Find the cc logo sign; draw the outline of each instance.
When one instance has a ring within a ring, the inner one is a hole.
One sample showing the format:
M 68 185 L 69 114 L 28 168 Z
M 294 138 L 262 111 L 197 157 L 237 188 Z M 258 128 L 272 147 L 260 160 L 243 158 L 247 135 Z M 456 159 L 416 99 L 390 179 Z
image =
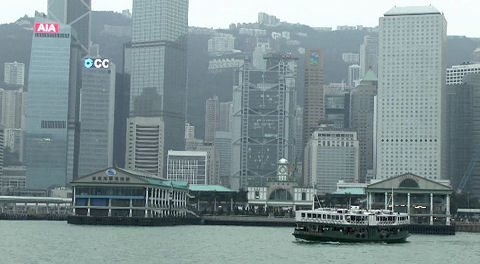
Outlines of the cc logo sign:
M 102 68 L 105 69 L 109 68 L 109 59 L 102 59 L 98 58 L 96 59 L 90 58 L 86 58 L 84 61 L 84 67 L 88 69 L 92 68 L 93 67 L 98 69 Z

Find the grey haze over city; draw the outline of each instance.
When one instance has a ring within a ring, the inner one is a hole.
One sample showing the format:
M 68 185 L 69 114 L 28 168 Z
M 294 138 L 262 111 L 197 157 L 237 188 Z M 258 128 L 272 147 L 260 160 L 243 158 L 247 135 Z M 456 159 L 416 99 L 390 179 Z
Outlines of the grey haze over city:
M 258 12 L 264 12 L 271 13 L 291 23 L 299 23 L 317 27 L 334 27 L 338 25 L 355 25 L 374 26 L 378 25 L 378 18 L 387 10 L 394 6 L 423 5 L 433 5 L 446 15 L 448 22 L 448 35 L 464 35 L 470 37 L 480 37 L 480 33 L 476 24 L 471 22 L 471 18 L 477 15 L 476 10 L 480 10 L 480 2 L 475 0 L 460 0 L 456 1 L 446 0 L 373 0 L 361 1 L 347 0 L 331 1 L 303 0 L 295 1 L 293 5 L 290 0 L 190 0 L 189 5 L 189 25 L 213 28 L 226 28 L 230 23 L 247 22 L 254 22 Z M 0 4 L 0 23 L 10 22 L 26 14 L 32 16 L 33 10 L 46 11 L 46 0 L 25 0 L 13 1 L 3 0 Z M 92 10 L 110 10 L 119 12 L 123 10 L 132 8 L 132 0 L 101 0 L 92 3 Z

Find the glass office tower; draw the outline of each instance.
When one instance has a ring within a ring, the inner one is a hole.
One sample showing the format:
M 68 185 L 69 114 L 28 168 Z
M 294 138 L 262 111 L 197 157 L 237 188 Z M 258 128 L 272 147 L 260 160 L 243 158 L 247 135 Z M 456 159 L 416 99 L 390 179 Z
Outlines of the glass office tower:
M 34 32 L 33 36 L 29 72 L 29 82 L 28 102 L 26 116 L 27 129 L 26 135 L 27 188 L 45 188 L 55 185 L 65 185 L 66 177 L 67 124 L 71 42 L 71 26 L 54 22 L 45 18 L 36 18 L 34 23 L 51 24 L 57 25 L 58 32 Z

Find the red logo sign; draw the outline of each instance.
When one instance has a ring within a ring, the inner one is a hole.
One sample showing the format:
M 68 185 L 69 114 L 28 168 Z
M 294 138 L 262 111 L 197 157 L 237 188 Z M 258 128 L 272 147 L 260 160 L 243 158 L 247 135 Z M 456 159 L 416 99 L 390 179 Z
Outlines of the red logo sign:
M 59 25 L 58 24 L 42 23 L 35 23 L 35 33 L 58 33 L 59 29 Z

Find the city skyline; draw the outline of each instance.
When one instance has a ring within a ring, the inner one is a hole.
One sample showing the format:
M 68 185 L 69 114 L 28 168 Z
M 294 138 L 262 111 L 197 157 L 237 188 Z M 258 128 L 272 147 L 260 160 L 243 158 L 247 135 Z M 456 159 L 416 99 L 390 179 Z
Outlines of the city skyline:
M 393 6 L 426 5 L 432 5 L 444 13 L 446 18 L 449 22 L 449 30 L 448 35 L 463 35 L 471 37 L 480 37 L 480 31 L 476 28 L 475 23 L 471 23 L 471 18 L 476 16 L 475 12 L 480 6 L 480 2 L 472 0 L 451 1 L 445 0 L 418 1 L 412 0 L 395 1 L 391 0 L 370 0 L 368 6 L 358 1 L 338 1 L 331 3 L 318 3 L 313 0 L 303 0 L 301 6 L 296 6 L 298 12 L 292 12 L 290 2 L 285 0 L 276 1 L 272 0 L 257 1 L 249 0 L 234 2 L 225 5 L 224 0 L 191 0 L 189 4 L 189 25 L 193 26 L 215 28 L 227 28 L 230 23 L 256 23 L 258 12 L 264 12 L 277 16 L 281 21 L 304 24 L 314 27 L 335 27 L 341 25 L 360 25 L 373 27 L 378 25 L 378 19 Z M 24 0 L 8 4 L 8 13 L 4 7 L 0 12 L 1 16 L 0 23 L 10 23 L 25 15 L 33 16 L 35 10 L 46 12 L 46 0 Z M 112 10 L 118 12 L 127 9 L 132 10 L 132 0 L 103 0 L 101 1 L 92 1 L 92 10 L 105 11 Z M 205 16 L 205 6 L 208 6 L 208 12 L 217 14 L 214 16 Z

